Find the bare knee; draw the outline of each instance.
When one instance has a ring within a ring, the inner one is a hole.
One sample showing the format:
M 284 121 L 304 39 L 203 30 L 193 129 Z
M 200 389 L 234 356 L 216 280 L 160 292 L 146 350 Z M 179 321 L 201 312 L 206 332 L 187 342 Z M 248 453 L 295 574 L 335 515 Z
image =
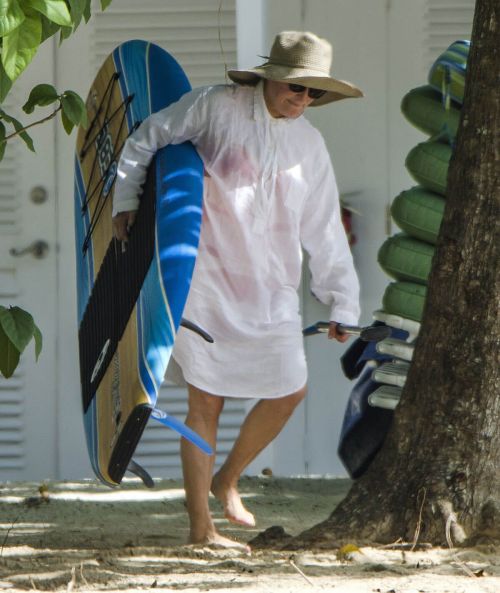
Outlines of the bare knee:
M 224 398 L 219 396 L 214 395 L 197 388 L 191 385 L 188 385 L 188 414 L 191 418 L 196 417 L 202 418 L 208 421 L 217 420 L 219 417 L 224 405 Z
M 285 416 L 290 416 L 294 411 L 298 405 L 302 402 L 306 395 L 307 391 L 307 385 L 295 392 L 281 398 L 270 400 L 264 400 L 269 402 L 275 412 L 281 414 Z
M 307 393 L 307 387 L 305 384 L 301 389 L 283 398 L 288 406 L 290 406 L 292 411 L 302 402 L 305 397 Z

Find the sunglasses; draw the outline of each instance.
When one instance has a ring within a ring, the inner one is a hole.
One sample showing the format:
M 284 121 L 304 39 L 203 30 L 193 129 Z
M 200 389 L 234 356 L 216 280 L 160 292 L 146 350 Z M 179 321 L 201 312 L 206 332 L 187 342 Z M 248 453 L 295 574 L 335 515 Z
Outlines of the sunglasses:
M 302 93 L 307 89 L 309 98 L 314 99 L 318 99 L 325 95 L 327 91 L 319 89 L 311 88 L 306 87 L 302 85 L 289 83 L 291 84 L 288 84 L 289 90 L 297 94 Z

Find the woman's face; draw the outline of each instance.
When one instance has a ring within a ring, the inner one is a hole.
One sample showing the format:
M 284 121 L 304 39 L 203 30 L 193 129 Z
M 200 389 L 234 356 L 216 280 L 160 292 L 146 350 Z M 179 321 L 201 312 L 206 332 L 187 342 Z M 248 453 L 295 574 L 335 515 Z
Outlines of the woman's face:
M 294 119 L 302 115 L 306 107 L 310 105 L 314 99 L 309 97 L 307 87 L 300 94 L 289 89 L 289 84 L 270 80 L 264 80 L 264 96 L 267 108 L 271 116 L 277 118 L 286 117 Z

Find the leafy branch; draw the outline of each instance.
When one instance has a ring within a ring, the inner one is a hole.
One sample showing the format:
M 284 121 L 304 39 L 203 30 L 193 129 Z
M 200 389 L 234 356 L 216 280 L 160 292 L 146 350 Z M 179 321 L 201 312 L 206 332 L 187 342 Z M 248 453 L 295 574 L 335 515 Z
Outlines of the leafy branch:
M 88 22 L 91 16 L 91 0 L 0 0 L 0 104 L 2 104 L 19 76 L 32 61 L 42 43 L 58 33 L 61 43 L 73 33 L 83 21 Z M 28 125 L 24 125 L 15 118 L 0 109 L 0 161 L 4 155 L 7 141 L 18 136 L 23 139 L 28 149 L 34 151 L 33 141 L 26 130 L 33 126 L 46 122 L 60 112 L 64 129 L 69 134 L 73 127 L 86 124 L 85 111 L 81 98 L 72 91 L 64 91 L 61 95 L 50 85 L 41 84 L 33 89 L 27 102 L 23 108 L 26 113 L 31 113 L 35 106 L 48 105 L 58 101 L 59 105 L 52 114 Z M 105 10 L 110 4 L 112 0 L 101 0 L 101 9 Z M 9 134 L 6 129 L 5 123 L 12 125 L 14 129 Z
M 26 131 L 32 127 L 43 123 L 53 118 L 60 112 L 64 129 L 69 134 L 74 126 L 82 125 L 87 126 L 87 116 L 84 102 L 75 92 L 68 90 L 60 94 L 56 90 L 52 85 L 46 84 L 39 84 L 31 90 L 28 100 L 22 108 L 25 113 L 31 114 L 38 105 L 42 107 L 57 103 L 58 104 L 54 111 L 49 115 L 28 125 L 24 125 L 16 119 L 0 108 L 0 161 L 3 157 L 5 152 L 7 141 L 17 136 L 23 139 L 29 150 L 34 151 L 34 147 L 32 139 Z M 2 120 L 12 125 L 15 130 L 7 135 L 7 131 Z
M 0 109 L 0 119 L 2 118 L 12 123 L 16 122 L 15 129 L 16 131 L 6 136 L 2 142 L 6 142 L 11 139 L 19 135 L 20 137 L 26 138 L 25 132 L 32 127 L 41 124 L 54 118 L 61 109 L 61 106 L 58 106 L 54 112 L 49 115 L 26 126 L 22 127 L 22 124 L 13 118 Z M 31 150 L 32 144 L 29 142 L 28 146 Z

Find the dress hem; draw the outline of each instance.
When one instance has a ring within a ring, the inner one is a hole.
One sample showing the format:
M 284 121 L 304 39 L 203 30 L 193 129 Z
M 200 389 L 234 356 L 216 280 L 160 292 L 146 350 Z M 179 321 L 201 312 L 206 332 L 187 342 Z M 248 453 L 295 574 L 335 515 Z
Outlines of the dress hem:
M 278 399 L 295 393 L 307 385 L 307 373 L 298 386 L 294 386 L 284 392 L 283 391 L 254 395 L 246 395 L 223 392 L 223 390 L 218 390 L 218 394 L 207 386 L 202 385 L 202 382 L 195 379 L 193 380 L 185 375 L 184 371 L 181 368 L 184 379 L 187 384 L 204 391 L 209 394 L 218 397 L 237 399 L 254 399 L 258 400 L 263 399 Z

